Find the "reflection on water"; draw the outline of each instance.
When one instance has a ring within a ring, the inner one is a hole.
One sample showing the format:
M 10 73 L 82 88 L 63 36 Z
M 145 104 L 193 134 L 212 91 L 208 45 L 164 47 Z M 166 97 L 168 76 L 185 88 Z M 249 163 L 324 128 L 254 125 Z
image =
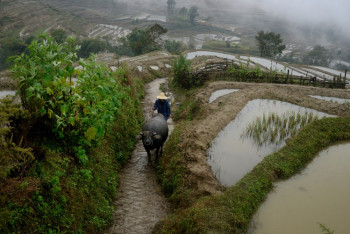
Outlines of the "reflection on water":
M 327 116 L 331 116 L 324 113 L 284 102 L 258 99 L 248 102 L 247 104 L 232 122 L 225 127 L 212 142 L 212 147 L 208 150 L 209 158 L 208 163 L 211 165 L 213 172 L 218 179 L 223 185 L 230 186 L 234 184 L 255 166 L 266 156 L 280 149 L 285 145 L 285 141 L 275 143 L 265 144 L 259 147 L 252 138 L 241 138 L 247 126 L 258 117 L 262 117 L 271 113 L 275 113 L 279 115 L 292 111 L 303 114 L 312 112 L 320 117 Z
M 316 95 L 308 95 L 311 97 L 322 100 L 333 102 L 341 104 L 346 103 L 350 103 L 350 99 L 344 99 L 333 97 L 318 96 Z
M 297 233 L 318 234 L 323 232 L 319 225 L 322 224 L 335 233 L 349 233 L 350 227 L 350 185 L 349 181 L 350 175 L 350 144 L 343 144 L 341 145 L 333 146 L 323 151 L 303 171 L 301 174 L 296 175 L 289 180 L 277 183 L 275 190 L 268 197 L 266 201 L 262 205 L 253 219 L 252 224 L 248 233 L 277 233 L 292 234 Z
M 17 91 L 2 90 L 4 91 L 0 91 L 0 99 L 6 97 L 8 95 L 10 95 L 15 96 L 16 92 Z
M 238 89 L 221 89 L 223 90 L 218 90 L 212 93 L 209 99 L 209 103 L 213 102 L 215 100 L 220 97 L 228 94 L 231 93 L 238 91 Z

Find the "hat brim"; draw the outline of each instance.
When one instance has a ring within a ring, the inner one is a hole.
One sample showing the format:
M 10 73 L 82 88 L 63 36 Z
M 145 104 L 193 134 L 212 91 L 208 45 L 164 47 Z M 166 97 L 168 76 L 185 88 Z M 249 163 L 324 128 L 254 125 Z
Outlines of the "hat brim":
M 157 99 L 162 99 L 166 100 L 168 98 L 165 96 L 157 96 Z

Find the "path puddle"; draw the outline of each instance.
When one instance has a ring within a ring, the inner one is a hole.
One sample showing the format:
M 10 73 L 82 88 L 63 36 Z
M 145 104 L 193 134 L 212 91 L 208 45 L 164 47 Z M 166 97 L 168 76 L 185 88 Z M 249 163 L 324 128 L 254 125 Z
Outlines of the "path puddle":
M 212 93 L 209 99 L 209 103 L 213 102 L 215 100 L 220 97 L 231 93 L 236 92 L 239 90 L 237 89 L 221 89 L 223 90 L 218 90 Z
M 310 97 L 318 99 L 327 101 L 341 104 L 348 103 L 350 103 L 350 99 L 345 99 L 333 97 L 318 96 L 316 95 L 309 95 Z
M 278 182 L 273 192 L 268 196 L 267 200 L 263 203 L 254 217 L 248 233 L 260 234 L 261 233 L 281 233 L 288 234 L 301 233 L 316 234 L 323 233 L 320 224 L 337 233 L 349 233 L 350 227 L 350 185 L 349 180 L 350 176 L 350 172 L 349 168 L 350 164 L 350 143 L 333 146 L 321 152 L 301 173 L 294 176 L 286 181 Z
M 269 100 L 257 99 L 249 102 L 246 105 L 232 122 L 227 125 L 218 135 L 214 140 L 211 147 L 208 152 L 209 158 L 208 162 L 211 166 L 213 172 L 218 179 L 223 185 L 228 186 L 234 185 L 239 180 L 264 158 L 266 156 L 282 148 L 285 144 L 284 139 L 278 142 L 268 142 L 264 144 L 259 144 L 252 138 L 243 136 L 247 129 L 250 123 L 254 123 L 258 117 L 268 116 L 272 114 L 276 116 L 282 116 L 293 111 L 293 113 L 298 113 L 302 116 L 308 113 L 312 113 L 321 117 L 330 115 L 310 109 L 284 102 Z

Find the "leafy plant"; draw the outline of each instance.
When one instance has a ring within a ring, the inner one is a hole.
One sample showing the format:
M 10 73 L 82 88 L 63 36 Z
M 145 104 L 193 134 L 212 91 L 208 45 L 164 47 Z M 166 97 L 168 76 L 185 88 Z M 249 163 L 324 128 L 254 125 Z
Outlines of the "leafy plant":
M 191 61 L 186 59 L 185 55 L 180 54 L 178 58 L 174 60 L 173 65 L 173 73 L 174 73 L 172 81 L 174 85 L 179 85 L 180 87 L 188 89 L 194 86 L 199 84 L 199 81 L 195 81 L 192 77 L 191 70 Z
M 13 57 L 14 65 L 12 68 L 12 72 L 19 84 L 19 91 L 23 105 L 26 110 L 30 111 L 32 118 L 43 123 L 54 134 L 56 139 L 61 142 L 67 152 L 74 152 L 81 163 L 85 164 L 87 159 L 86 152 L 91 146 L 99 144 L 111 122 L 118 116 L 122 100 L 125 96 L 125 90 L 121 88 L 125 79 L 125 72 L 122 68 L 118 70 L 113 74 L 105 66 L 97 64 L 93 56 L 86 60 L 81 59 L 77 63 L 83 68 L 80 70 L 75 70 L 74 64 L 77 60 L 77 56 L 75 52 L 80 48 L 75 45 L 75 41 L 69 37 L 66 44 L 59 44 L 50 37 L 44 36 L 40 36 L 40 41 L 33 41 L 28 48 L 26 53 L 19 56 Z

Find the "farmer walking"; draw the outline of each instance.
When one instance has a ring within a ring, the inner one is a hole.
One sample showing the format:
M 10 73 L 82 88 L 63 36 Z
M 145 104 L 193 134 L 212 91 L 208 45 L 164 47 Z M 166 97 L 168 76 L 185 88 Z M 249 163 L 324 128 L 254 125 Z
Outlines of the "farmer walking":
M 171 111 L 169 103 L 166 96 L 165 96 L 164 92 L 161 92 L 157 97 L 157 99 L 154 104 L 152 109 L 153 111 L 156 110 L 163 115 L 166 121 L 167 121 L 171 114 Z

